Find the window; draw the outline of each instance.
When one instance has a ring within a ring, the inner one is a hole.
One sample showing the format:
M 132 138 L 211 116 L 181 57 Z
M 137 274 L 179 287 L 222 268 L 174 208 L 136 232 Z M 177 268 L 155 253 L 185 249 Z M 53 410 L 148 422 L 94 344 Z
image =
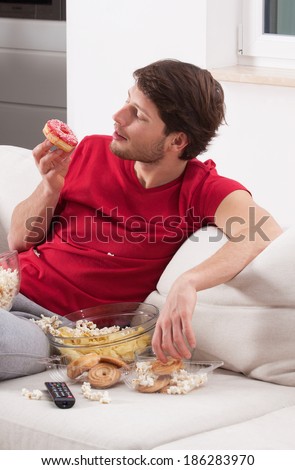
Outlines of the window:
M 240 56 L 239 64 L 255 65 L 276 66 L 280 67 L 295 68 L 295 0 L 243 0 L 243 20 L 241 36 L 241 42 L 239 46 Z
M 295 4 L 294 0 L 264 0 L 264 33 L 272 34 L 287 35 L 295 35 Z

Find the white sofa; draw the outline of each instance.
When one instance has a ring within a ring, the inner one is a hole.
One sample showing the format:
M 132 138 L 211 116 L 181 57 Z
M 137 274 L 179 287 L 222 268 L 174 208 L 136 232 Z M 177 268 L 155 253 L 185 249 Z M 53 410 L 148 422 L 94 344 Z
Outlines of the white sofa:
M 295 449 L 295 250 L 295 229 L 290 229 L 275 241 L 240 274 L 227 284 L 199 293 L 194 320 L 198 344 L 193 357 L 201 360 L 222 359 L 225 367 L 214 372 L 206 385 L 184 396 L 170 396 L 163 394 L 146 395 L 131 391 L 123 383 L 110 390 L 111 402 L 108 406 L 85 400 L 77 383 L 70 385 L 76 397 L 75 407 L 65 411 L 58 409 L 48 400 L 28 400 L 21 395 L 21 389 L 44 389 L 44 381 L 49 379 L 48 372 L 11 380 L 0 383 L 1 412 L 0 417 L 0 449 L 98 449 L 102 450 L 121 449 L 167 450 L 190 449 Z M 6 238 L 11 212 L 16 203 L 30 193 L 40 179 L 29 150 L 0 145 L 0 251 L 7 247 Z M 182 271 L 210 255 L 225 239 L 216 240 L 216 232 L 213 228 L 208 231 L 200 231 L 184 244 L 163 273 L 155 292 L 151 293 L 147 300 L 159 306 L 163 303 L 171 282 Z

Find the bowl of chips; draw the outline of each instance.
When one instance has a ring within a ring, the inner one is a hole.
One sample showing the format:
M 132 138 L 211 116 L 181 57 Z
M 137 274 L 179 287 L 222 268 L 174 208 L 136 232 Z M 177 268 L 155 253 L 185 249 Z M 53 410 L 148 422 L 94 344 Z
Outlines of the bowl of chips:
M 129 363 L 134 361 L 136 353 L 151 344 L 151 340 L 159 313 L 158 308 L 152 304 L 132 302 L 102 305 L 77 311 L 65 316 L 61 322 L 57 321 L 54 326 L 47 330 L 47 333 L 53 354 L 59 354 L 66 358 L 68 363 L 84 355 L 91 353 L 95 353 L 100 356 L 117 358 Z

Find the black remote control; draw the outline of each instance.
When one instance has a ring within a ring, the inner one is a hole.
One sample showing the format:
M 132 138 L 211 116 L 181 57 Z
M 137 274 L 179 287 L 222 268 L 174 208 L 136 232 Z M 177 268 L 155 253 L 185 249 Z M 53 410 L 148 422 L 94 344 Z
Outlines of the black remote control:
M 57 407 L 64 409 L 71 408 L 75 403 L 75 399 L 72 393 L 69 388 L 65 382 L 45 382 L 45 384 L 50 395 Z

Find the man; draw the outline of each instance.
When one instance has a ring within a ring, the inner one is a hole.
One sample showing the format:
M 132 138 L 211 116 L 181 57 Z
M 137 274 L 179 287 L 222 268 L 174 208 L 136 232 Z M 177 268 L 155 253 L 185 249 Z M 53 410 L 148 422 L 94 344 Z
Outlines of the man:
M 275 238 L 281 234 L 281 229 L 271 216 L 254 202 L 249 192 L 238 182 L 219 176 L 211 159 L 204 163 L 194 158 L 205 151 L 224 119 L 224 98 L 222 89 L 209 72 L 191 64 L 164 59 L 134 72 L 135 84 L 129 91 L 126 103 L 114 116 L 115 131 L 112 137 L 92 136 L 84 138 L 71 157 L 60 150 L 50 151 L 50 143 L 45 141 L 34 149 L 33 153 L 43 180 L 31 196 L 16 207 L 13 214 L 9 238 L 10 248 L 19 250 L 22 273 L 21 293 L 27 297 L 20 302 L 30 300 L 50 311 L 63 315 L 71 311 L 103 303 L 126 301 L 143 301 L 154 288 L 163 270 L 184 240 L 201 226 L 215 223 L 228 237 L 228 242 L 209 259 L 178 277 L 172 287 L 159 317 L 153 339 L 153 347 L 159 359 L 165 361 L 167 356 L 190 358 L 190 349 L 195 347 L 195 338 L 191 323 L 198 291 L 226 282 L 235 276 Z M 251 233 L 250 227 L 263 219 L 263 232 Z M 6 332 L 10 329 L 6 315 Z

